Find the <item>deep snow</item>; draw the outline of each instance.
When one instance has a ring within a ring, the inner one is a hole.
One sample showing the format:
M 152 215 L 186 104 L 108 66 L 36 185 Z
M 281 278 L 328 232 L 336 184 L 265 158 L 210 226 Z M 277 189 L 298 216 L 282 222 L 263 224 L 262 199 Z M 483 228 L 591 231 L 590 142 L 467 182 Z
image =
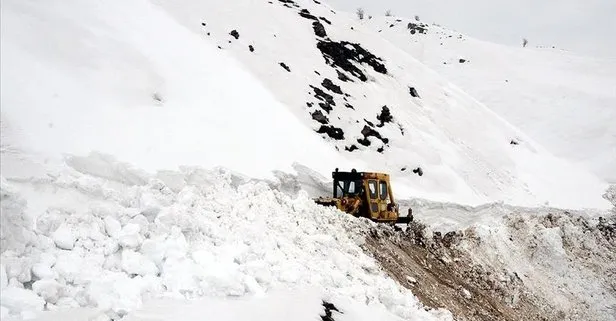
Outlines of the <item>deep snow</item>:
M 312 288 L 325 299 L 330 296 L 382 309 L 408 320 L 447 320 L 447 312 L 426 312 L 411 293 L 386 276 L 372 258 L 368 257 L 359 247 L 363 240 L 360 231 L 374 223 L 355 219 L 328 208 L 318 206 L 302 191 L 296 199 L 271 188 L 264 182 L 248 181 L 222 170 L 210 171 L 185 166 L 181 171 L 146 177 L 141 184 L 120 183 L 97 175 L 97 171 L 82 173 L 69 166 L 55 177 L 8 182 L 2 179 L 2 299 L 3 313 L 25 317 L 39 311 L 83 307 L 94 308 L 115 319 L 141 307 L 143 301 L 161 297 L 194 299 L 200 297 L 221 298 L 265 295 L 271 291 L 287 289 L 301 291 Z M 93 154 L 89 163 L 110 168 L 123 167 L 118 163 L 104 163 Z M 124 173 L 131 173 L 131 168 L 124 168 Z
M 2 173 L 1 258 L 2 314 L 26 318 L 43 309 L 95 308 L 106 314 L 100 320 L 133 312 L 135 320 L 148 319 L 149 308 L 137 313 L 143 302 L 164 295 L 170 310 L 192 309 L 184 299 L 206 298 L 203 305 L 226 305 L 215 298 L 246 296 L 267 297 L 272 291 L 316 288 L 302 309 L 315 309 L 316 297 L 329 296 L 350 308 L 349 315 L 363 315 L 366 308 L 412 320 L 450 320 L 448 311 L 425 311 L 411 292 L 386 275 L 372 258 L 361 251 L 362 232 L 371 224 L 313 204 L 309 197 L 329 192 L 328 176 L 335 167 L 392 172 L 395 193 L 400 199 L 416 197 L 471 204 L 499 201 L 530 205 L 549 203 L 556 206 L 609 208 L 610 204 L 600 197 L 607 186 L 583 168 L 556 157 L 466 93 L 369 28 L 359 28 L 354 20 L 313 1 L 297 1 L 318 18 L 331 42 L 348 41 L 360 43 L 349 51 L 372 53 L 388 68 L 385 75 L 366 63 L 350 63 L 366 76 L 365 82 L 347 72 L 328 66 L 316 43 L 329 41 L 316 35 L 312 19 L 300 16 L 300 8 L 277 1 L 182 2 L 137 0 L 100 3 L 95 1 L 33 2 L 7 0 L 2 3 L 1 74 L 1 153 Z M 322 125 L 313 118 L 317 110 L 345 134 L 339 141 L 314 132 Z M 321 106 L 315 87 L 333 98 L 335 106 L 329 113 Z M 341 88 L 342 95 L 324 87 L 325 77 Z M 420 97 L 411 97 L 408 86 L 416 88 Z M 413 168 L 422 167 L 424 176 L 414 175 Z M 393 118 L 382 117 L 385 104 Z M 365 128 L 379 133 L 366 138 Z M 338 71 L 353 81 L 340 81 Z M 237 28 L 239 39 L 228 33 Z M 344 151 L 353 144 L 358 150 Z M 283 313 L 275 309 L 262 313 Z M 98 311 L 80 310 L 87 315 Z

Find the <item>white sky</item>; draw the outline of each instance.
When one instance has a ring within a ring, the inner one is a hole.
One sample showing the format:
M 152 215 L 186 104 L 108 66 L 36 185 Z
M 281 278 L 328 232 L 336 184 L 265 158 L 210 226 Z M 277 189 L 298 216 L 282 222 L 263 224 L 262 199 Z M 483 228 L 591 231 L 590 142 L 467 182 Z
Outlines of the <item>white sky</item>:
M 341 10 L 352 11 L 361 6 L 372 16 L 381 15 L 389 8 L 394 15 L 405 17 L 419 15 L 422 21 L 429 23 L 434 22 L 477 38 L 505 44 L 520 45 L 523 38 L 528 38 L 530 46 L 552 46 L 585 55 L 616 58 L 616 0 L 519 0 L 511 1 L 467 0 L 327 0 L 330 5 Z

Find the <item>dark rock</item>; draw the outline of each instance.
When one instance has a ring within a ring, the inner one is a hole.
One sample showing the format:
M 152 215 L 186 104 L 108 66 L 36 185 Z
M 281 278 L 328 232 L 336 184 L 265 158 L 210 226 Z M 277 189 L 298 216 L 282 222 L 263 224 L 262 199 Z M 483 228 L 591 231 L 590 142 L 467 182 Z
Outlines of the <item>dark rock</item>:
M 313 0 L 313 2 L 317 4 L 321 4 L 322 3 L 316 0 Z
M 360 149 L 355 145 L 353 144 L 350 146 L 345 147 L 345 150 L 351 152 L 355 150 Z
M 371 122 L 365 119 L 364 120 L 369 126 L 374 127 L 374 124 Z
M 341 42 L 337 42 L 327 40 L 323 41 L 319 41 L 317 47 L 322 53 L 327 62 L 331 65 L 339 67 L 353 75 L 362 81 L 366 81 L 367 79 L 363 72 L 352 63 L 352 61 L 362 64 L 367 64 L 372 67 L 375 71 L 384 74 L 388 73 L 385 65 L 381 63 L 382 59 L 378 57 L 366 50 L 357 43 Z
M 415 173 L 420 176 L 424 175 L 423 174 L 423 171 L 421 167 L 416 167 L 418 168 L 413 169 L 413 173 Z
M 343 73 L 338 70 L 336 70 L 338 77 L 338 79 L 344 82 L 353 81 L 350 78 Z
M 313 30 L 316 36 L 321 37 L 323 38 L 327 36 L 324 26 L 318 21 L 314 21 L 312 25 L 313 26 Z
M 321 315 L 321 317 L 322 321 L 335 321 L 332 316 L 332 311 L 335 311 L 341 313 L 335 305 L 331 303 L 326 301 L 322 301 L 322 305 L 323 305 L 325 311 L 325 315 Z
M 329 105 L 334 106 L 336 105 L 335 100 L 334 102 L 333 96 L 325 92 L 321 89 L 317 87 L 315 87 L 311 85 L 310 87 L 314 90 L 315 94 L 314 97 L 320 100 Z
M 237 30 L 232 30 L 229 34 L 235 38 L 237 40 L 239 37 L 239 32 L 238 34 Z
M 519 143 L 517 140 L 513 139 L 510 141 L 511 146 L 512 145 L 518 145 Z
M 378 148 L 377 151 L 377 152 L 382 153 L 383 153 L 384 149 L 384 146 L 382 146 Z
M 354 27 L 351 26 L 350 29 L 353 30 L 354 30 Z
M 412 35 L 418 32 L 422 34 L 426 33 L 428 25 L 421 23 L 415 23 L 409 22 L 407 25 L 407 29 L 409 29 Z
M 394 24 L 390 24 L 389 28 L 395 27 L 394 26 Z
M 405 134 L 405 132 L 403 126 L 400 124 L 398 124 L 399 128 L 400 131 L 402 136 L 406 135 Z
M 417 91 L 414 87 L 409 87 L 409 92 L 412 97 L 415 97 L 420 98 L 420 97 Z
M 282 67 L 289 72 L 291 72 L 290 68 L 283 62 L 281 62 L 279 63 L 281 67 Z
M 303 9 L 299 11 L 299 15 L 307 19 L 318 21 L 318 18 L 313 15 L 306 9 Z
M 204 22 L 201 23 L 202 26 L 206 26 L 206 23 Z
M 337 140 L 343 140 L 344 138 L 344 133 L 342 129 L 335 127 L 331 125 L 327 126 L 326 125 L 322 125 L 317 132 L 318 133 L 324 133 L 328 135 L 330 137 Z
M 465 59 L 461 58 L 459 59 L 459 63 L 464 63 L 467 61 Z
M 340 86 L 334 84 L 330 79 L 326 78 L 322 81 L 321 85 L 325 88 L 333 92 L 338 94 L 342 94 L 342 92 Z
M 333 110 L 333 109 L 332 105 L 329 104 L 324 102 L 320 102 L 318 105 L 324 110 L 328 113 Z
M 315 70 L 314 72 L 318 75 L 320 76 L 320 73 L 319 72 Z
M 361 132 L 361 133 L 364 137 L 365 138 L 372 136 L 377 138 L 381 140 L 384 144 L 387 144 L 389 142 L 388 138 L 386 138 L 382 137 L 380 133 L 372 128 L 366 125 L 365 125 Z
M 251 45 L 249 45 L 249 50 L 250 52 L 254 52 L 254 47 Z
M 405 167 L 401 168 L 401 171 L 406 171 L 406 169 L 408 168 Z
M 313 105 L 313 103 L 311 102 L 306 102 L 306 104 L 308 107 L 312 107 Z
M 320 110 L 317 110 L 311 114 L 313 120 L 314 120 L 322 124 L 327 124 L 329 123 L 329 119 L 324 115 L 322 113 Z
M 222 47 L 220 46 L 218 46 L 218 49 L 222 49 Z
M 361 139 L 357 139 L 357 142 L 365 146 L 370 146 L 371 144 L 371 142 L 366 138 L 359 138 Z
M 320 18 L 319 16 L 320 19 L 330 25 L 331 25 L 331 21 L 326 18 L 321 16 Z
M 210 32 L 207 32 L 207 35 L 210 36 Z
M 345 107 L 349 108 L 354 110 L 354 107 L 350 104 L 348 103 L 343 104 L 345 105 Z
M 380 124 L 376 126 L 379 127 L 383 127 L 385 123 L 391 122 L 393 120 L 393 116 L 391 114 L 390 110 L 387 106 L 383 106 L 380 114 L 377 115 L 377 120 L 381 121 L 380 122 Z

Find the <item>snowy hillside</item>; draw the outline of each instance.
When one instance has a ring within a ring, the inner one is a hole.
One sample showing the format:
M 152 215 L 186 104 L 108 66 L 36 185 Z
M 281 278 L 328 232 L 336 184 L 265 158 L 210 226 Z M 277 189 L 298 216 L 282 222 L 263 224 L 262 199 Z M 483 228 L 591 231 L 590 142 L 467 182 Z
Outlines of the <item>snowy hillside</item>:
M 330 175 L 333 168 L 386 171 L 392 174 L 395 194 L 404 207 L 417 206 L 419 217 L 439 224 L 429 204 L 455 203 L 452 208 L 496 202 L 581 208 L 596 220 L 613 205 L 602 197 L 608 186 L 581 166 L 557 157 L 468 94 L 368 26 L 361 26 L 348 14 L 339 13 L 319 1 L 186 1 L 146 0 L 97 2 L 92 0 L 52 2 L 6 0 L 2 2 L 1 74 L 0 301 L 2 319 L 66 320 L 68 313 L 77 320 L 192 320 L 207 308 L 223 320 L 249 316 L 257 320 L 299 319 L 343 320 L 451 320 L 462 313 L 450 305 L 433 304 L 409 286 L 410 274 L 392 274 L 373 251 L 369 241 L 376 224 L 316 205 L 309 197 L 330 193 Z M 499 238 L 486 238 L 487 242 L 474 253 L 493 250 L 500 255 L 470 257 L 500 267 L 494 260 L 505 254 Z M 442 302 L 457 303 L 468 294 L 455 288 Z M 434 255 L 424 248 L 422 253 L 429 259 Z M 415 198 L 428 199 L 424 208 Z M 475 266 L 472 260 L 458 270 Z M 488 309 L 492 302 L 476 302 Z M 232 306 L 240 315 L 224 310 Z M 493 320 L 482 315 L 473 320 Z M 294 313 L 302 318 L 282 317 Z
M 513 47 L 481 41 L 439 26 L 426 24 L 408 19 L 380 16 L 361 22 L 362 26 L 379 32 L 382 36 L 409 53 L 423 63 L 445 76 L 488 107 L 522 130 L 557 156 L 579 163 L 609 182 L 616 182 L 616 125 L 616 74 L 616 59 L 584 57 L 553 48 Z M 414 32 L 409 28 L 409 24 L 421 26 L 423 32 Z
M 337 14 L 326 5 L 308 1 L 295 3 L 286 1 L 229 2 L 222 6 L 215 2 L 152 2 L 110 3 L 102 6 L 86 2 L 44 4 L 9 1 L 3 7 L 2 68 L 2 118 L 5 149 L 17 149 L 55 159 L 61 152 L 81 155 L 94 151 L 111 154 L 148 171 L 185 165 L 223 166 L 250 176 L 267 176 L 271 170 L 290 169 L 294 161 L 315 169 L 325 176 L 336 167 L 354 167 L 392 172 L 401 194 L 474 204 L 497 200 L 527 205 L 546 203 L 570 207 L 607 207 L 600 197 L 606 186 L 585 171 L 555 157 L 478 102 L 404 52 L 367 29 L 353 29 L 357 22 Z M 128 19 L 129 12 L 139 12 L 140 19 Z M 37 30 L 47 30 L 43 38 Z M 413 174 L 421 168 L 423 176 Z

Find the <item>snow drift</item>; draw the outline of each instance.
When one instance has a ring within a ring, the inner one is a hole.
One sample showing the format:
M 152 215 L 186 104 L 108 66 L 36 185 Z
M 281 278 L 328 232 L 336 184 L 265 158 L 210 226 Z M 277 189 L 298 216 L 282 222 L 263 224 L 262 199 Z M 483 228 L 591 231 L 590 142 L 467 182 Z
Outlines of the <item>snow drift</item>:
M 245 181 L 225 171 L 210 171 L 185 166 L 179 171 L 144 177 L 141 184 L 122 183 L 97 175 L 102 169 L 85 174 L 68 167 L 56 177 L 9 182 L 2 180 L 2 236 L 1 251 L 3 315 L 27 317 L 43 310 L 61 310 L 80 307 L 93 308 L 114 320 L 142 306 L 144 300 L 166 297 L 187 299 L 261 296 L 274 290 L 293 289 L 300 291 L 311 288 L 323 296 L 332 296 L 389 311 L 409 320 L 437 320 L 441 312 L 426 312 L 410 292 L 385 275 L 374 261 L 361 250 L 362 230 L 373 223 L 355 219 L 328 208 L 318 206 L 302 192 L 296 199 L 272 189 L 264 182 Z M 118 163 L 104 163 L 98 159 L 99 166 L 124 167 Z M 124 173 L 132 173 L 131 168 L 124 168 Z

